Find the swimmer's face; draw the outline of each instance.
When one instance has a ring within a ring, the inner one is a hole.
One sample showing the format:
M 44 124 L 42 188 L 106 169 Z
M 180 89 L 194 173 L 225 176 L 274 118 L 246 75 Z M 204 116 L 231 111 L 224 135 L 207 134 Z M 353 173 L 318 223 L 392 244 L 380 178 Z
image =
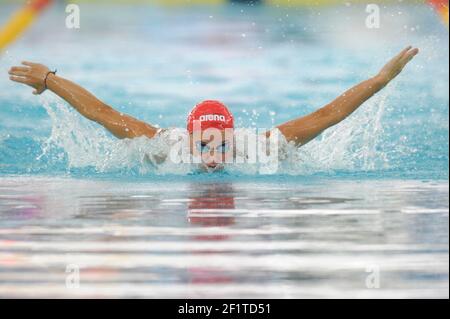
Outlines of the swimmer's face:
M 202 159 L 201 160 L 200 169 L 206 172 L 213 172 L 222 170 L 226 162 L 228 162 L 233 155 L 234 134 L 232 129 L 224 130 L 219 130 L 209 129 L 199 134 L 190 134 L 191 146 L 191 154 Z

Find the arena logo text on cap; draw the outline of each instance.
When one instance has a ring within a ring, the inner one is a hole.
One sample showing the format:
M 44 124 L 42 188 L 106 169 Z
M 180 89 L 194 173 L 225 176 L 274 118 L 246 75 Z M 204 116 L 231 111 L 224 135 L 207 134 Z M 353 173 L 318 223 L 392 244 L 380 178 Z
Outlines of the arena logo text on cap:
M 194 130 L 194 122 L 199 121 L 201 125 L 195 125 L 195 129 L 205 130 L 209 128 L 215 128 L 221 130 L 229 128 L 234 128 L 234 121 L 233 116 L 226 106 L 219 101 L 211 100 L 207 100 L 197 105 L 190 113 L 188 117 L 187 124 L 187 130 L 192 134 Z

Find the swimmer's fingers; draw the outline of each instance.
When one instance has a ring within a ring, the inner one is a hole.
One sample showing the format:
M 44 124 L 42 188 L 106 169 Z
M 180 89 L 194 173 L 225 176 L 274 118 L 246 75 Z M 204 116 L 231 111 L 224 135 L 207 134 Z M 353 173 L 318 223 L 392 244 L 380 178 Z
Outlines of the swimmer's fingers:
M 30 67 L 26 67 L 16 66 L 15 67 L 11 67 L 10 72 L 18 72 L 16 71 L 25 72 L 30 72 L 31 68 Z
M 400 62 L 402 63 L 403 67 L 404 66 L 408 63 L 419 53 L 419 49 L 417 48 L 413 48 L 415 49 L 409 50 L 403 55 Z
M 418 54 L 419 50 L 416 48 L 413 49 L 411 46 L 409 46 L 403 50 L 383 67 L 379 73 L 377 77 L 386 85 L 388 83 L 400 74 L 405 66 L 409 62 Z
M 387 68 L 389 66 L 394 67 L 401 64 L 401 62 L 412 48 L 411 46 L 408 46 L 390 60 L 386 65 Z
M 22 64 L 26 66 L 31 67 L 38 66 L 39 64 L 28 61 L 23 61 Z
M 20 71 L 17 71 L 13 72 L 9 72 L 10 75 L 19 76 L 25 77 L 30 73 L 26 72 Z
M 407 47 L 401 51 L 398 55 L 394 57 L 394 60 L 398 60 L 398 61 L 402 59 L 408 52 L 409 51 L 411 50 L 412 46 L 409 46 Z
M 18 76 L 26 76 L 30 73 L 30 69 L 29 68 L 21 67 L 12 67 L 9 71 L 8 73 L 11 75 Z
M 394 59 L 395 62 L 402 68 L 409 62 L 413 59 L 415 55 L 417 55 L 419 51 L 417 48 L 413 48 L 412 46 L 408 46 L 408 47 L 401 51 Z
M 10 80 L 16 82 L 24 84 L 28 84 L 29 85 L 30 83 L 25 77 L 12 75 L 10 76 Z

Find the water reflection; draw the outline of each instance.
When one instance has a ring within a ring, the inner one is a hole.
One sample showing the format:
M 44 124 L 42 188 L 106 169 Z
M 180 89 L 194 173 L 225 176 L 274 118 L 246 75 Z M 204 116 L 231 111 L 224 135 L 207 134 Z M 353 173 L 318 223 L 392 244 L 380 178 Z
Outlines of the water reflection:
M 251 297 L 407 297 L 448 296 L 448 184 L 441 183 L 377 181 L 360 183 L 340 181 L 303 184 L 296 181 L 291 183 L 195 182 L 164 182 L 134 183 L 47 179 L 2 179 L 0 183 L 0 239 L 0 296 L 39 297 L 59 296 L 110 297 L 130 296 L 179 298 L 196 297 L 224 298 Z M 82 289 L 76 291 L 65 288 L 65 266 L 79 263 L 82 276 Z M 369 290 L 365 287 L 366 266 L 378 264 L 383 272 L 383 289 Z
M 6 206 L 5 211 L 1 213 L 17 219 L 30 219 L 37 218 L 43 215 L 44 207 L 46 201 L 46 197 L 39 194 L 32 194 L 30 195 L 26 195 L 4 196 L 0 195 L 0 209 L 2 206 Z
M 190 193 L 195 195 L 190 198 L 188 209 L 188 220 L 191 225 L 205 227 L 222 227 L 231 226 L 235 224 L 235 217 L 217 214 L 217 210 L 231 210 L 235 209 L 235 202 L 233 185 L 229 183 L 222 184 L 210 184 L 206 185 L 192 184 Z M 192 267 L 187 269 L 188 277 L 188 282 L 192 284 L 221 283 L 231 283 L 234 281 L 232 276 L 228 275 L 222 270 L 202 267 Z M 219 228 L 217 228 L 217 234 L 197 235 L 192 236 L 192 241 L 225 241 L 231 239 L 229 235 L 221 234 Z M 208 258 L 209 255 L 222 254 L 223 251 L 209 249 L 205 250 L 192 252 L 193 255 Z

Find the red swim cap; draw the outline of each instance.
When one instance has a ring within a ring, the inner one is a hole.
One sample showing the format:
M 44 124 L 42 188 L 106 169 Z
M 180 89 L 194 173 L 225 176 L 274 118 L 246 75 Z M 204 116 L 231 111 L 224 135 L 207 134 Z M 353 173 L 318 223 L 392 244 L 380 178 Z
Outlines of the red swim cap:
M 234 121 L 233 117 L 231 113 L 225 105 L 217 101 L 212 100 L 208 100 L 200 103 L 191 111 L 188 117 L 187 124 L 187 130 L 192 134 L 194 130 L 194 121 L 200 121 L 200 126 L 202 131 L 211 128 L 216 128 L 222 130 L 228 128 L 234 128 Z

